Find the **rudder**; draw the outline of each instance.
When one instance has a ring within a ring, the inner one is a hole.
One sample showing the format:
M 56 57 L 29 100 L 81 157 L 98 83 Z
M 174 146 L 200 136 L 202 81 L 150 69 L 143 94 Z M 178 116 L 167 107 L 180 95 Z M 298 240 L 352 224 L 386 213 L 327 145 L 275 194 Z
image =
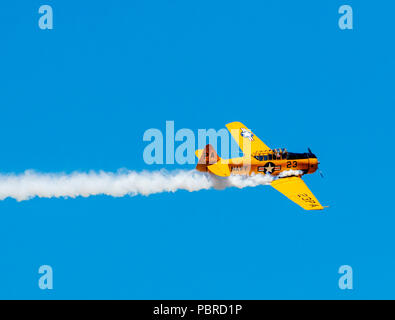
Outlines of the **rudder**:
M 212 146 L 211 144 L 207 144 L 204 149 L 200 149 L 195 151 L 195 153 L 198 159 L 198 163 L 196 169 L 200 171 L 207 171 L 207 167 L 216 163 L 220 160 L 220 158 L 215 150 Z

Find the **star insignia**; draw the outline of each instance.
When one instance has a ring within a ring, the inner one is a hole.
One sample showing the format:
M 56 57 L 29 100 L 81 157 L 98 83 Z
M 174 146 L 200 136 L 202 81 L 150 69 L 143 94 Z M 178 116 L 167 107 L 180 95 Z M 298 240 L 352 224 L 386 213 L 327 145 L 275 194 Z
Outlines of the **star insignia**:
M 254 136 L 252 132 L 244 128 L 241 128 L 241 136 L 245 138 L 247 138 L 251 141 L 255 140 L 253 138 L 253 136 Z
M 274 168 L 271 164 L 270 162 L 266 167 L 266 173 L 272 173 Z

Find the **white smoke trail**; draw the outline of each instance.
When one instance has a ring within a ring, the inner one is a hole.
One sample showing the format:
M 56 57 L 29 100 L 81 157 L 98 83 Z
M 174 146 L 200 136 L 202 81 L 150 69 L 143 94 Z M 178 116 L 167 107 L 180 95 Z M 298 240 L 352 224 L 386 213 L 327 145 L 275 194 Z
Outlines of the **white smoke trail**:
M 303 171 L 301 170 L 284 170 L 286 171 L 282 171 L 278 176 L 280 178 L 288 177 L 293 176 L 299 176 L 303 174 Z
M 142 195 L 146 196 L 157 193 L 166 192 L 175 192 L 179 190 L 195 191 L 206 190 L 211 188 L 220 189 L 231 187 L 244 188 L 270 184 L 274 178 L 269 175 L 263 175 L 259 174 L 248 177 L 235 175 L 227 178 L 220 178 L 194 170 L 188 171 L 183 170 L 169 171 L 164 170 L 148 172 L 150 171 L 137 172 L 126 170 L 120 170 L 115 173 L 101 171 L 84 173 L 75 172 L 70 174 L 60 173 L 40 173 L 33 171 L 26 171 L 20 174 L 0 174 L 0 201 L 9 198 L 13 198 L 19 201 L 27 200 L 35 197 L 46 198 L 57 198 L 62 197 L 66 198 L 85 197 L 96 195 L 106 195 L 116 197 Z M 293 171 L 295 175 L 298 172 Z

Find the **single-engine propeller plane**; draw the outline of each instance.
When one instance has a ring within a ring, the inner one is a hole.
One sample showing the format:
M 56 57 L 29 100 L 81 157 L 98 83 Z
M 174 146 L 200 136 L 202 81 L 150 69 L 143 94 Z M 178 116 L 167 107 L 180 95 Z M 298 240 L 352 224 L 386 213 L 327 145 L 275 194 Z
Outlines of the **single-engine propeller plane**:
M 271 149 L 249 130 L 245 125 L 240 122 L 233 122 L 226 125 L 232 136 L 236 141 L 243 152 L 243 157 L 228 159 L 221 159 L 209 143 L 204 149 L 196 150 L 195 154 L 199 160 L 196 168 L 198 171 L 207 172 L 222 177 L 227 177 L 234 174 L 239 175 L 264 174 L 270 174 L 276 178 L 270 183 L 275 189 L 306 210 L 321 210 L 324 208 L 315 197 L 300 177 L 304 174 L 310 174 L 315 172 L 318 168 L 319 161 L 309 148 L 307 153 L 293 153 L 289 152 L 285 149 Z M 286 171 L 293 174 L 289 176 Z

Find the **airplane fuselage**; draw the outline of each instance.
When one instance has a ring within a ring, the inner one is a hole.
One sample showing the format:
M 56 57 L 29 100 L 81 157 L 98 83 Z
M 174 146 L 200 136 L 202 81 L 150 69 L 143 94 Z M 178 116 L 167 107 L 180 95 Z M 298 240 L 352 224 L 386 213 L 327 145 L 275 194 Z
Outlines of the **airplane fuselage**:
M 267 174 L 275 176 L 279 175 L 281 172 L 289 170 L 301 171 L 301 174 L 310 174 L 315 172 L 318 167 L 318 160 L 316 156 L 310 152 L 308 153 L 288 153 L 271 153 L 251 156 L 250 161 L 246 161 L 246 157 L 242 157 L 229 159 L 219 159 L 218 164 L 224 165 L 228 165 L 231 174 L 236 175 Z M 197 168 L 200 171 L 207 171 L 207 166 L 202 166 Z
M 245 162 L 245 158 L 241 158 L 229 159 L 228 162 L 229 168 L 232 174 L 237 174 L 248 175 L 261 173 L 266 174 L 277 175 L 284 171 L 291 170 L 299 170 L 306 174 L 314 173 L 318 167 L 318 161 L 315 156 L 307 153 L 303 154 L 293 154 L 289 153 L 290 157 L 281 157 L 283 156 L 275 157 L 273 154 L 271 161 L 268 154 L 266 160 L 263 156 L 255 157 L 251 157 L 251 163 L 249 164 Z

